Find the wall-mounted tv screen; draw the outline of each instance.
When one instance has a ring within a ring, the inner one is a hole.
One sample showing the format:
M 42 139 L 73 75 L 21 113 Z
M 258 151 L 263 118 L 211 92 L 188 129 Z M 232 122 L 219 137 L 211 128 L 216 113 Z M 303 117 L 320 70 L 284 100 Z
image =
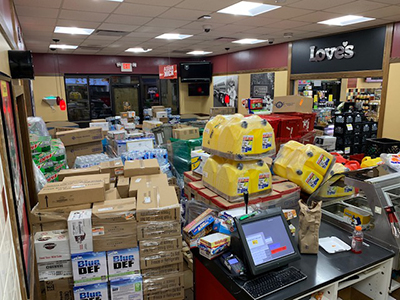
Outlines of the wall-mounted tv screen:
M 210 88 L 210 83 L 193 83 L 188 85 L 188 96 L 209 96 Z
M 185 63 L 180 63 L 180 72 L 181 82 L 211 82 L 212 76 L 212 63 L 210 62 L 183 62 Z

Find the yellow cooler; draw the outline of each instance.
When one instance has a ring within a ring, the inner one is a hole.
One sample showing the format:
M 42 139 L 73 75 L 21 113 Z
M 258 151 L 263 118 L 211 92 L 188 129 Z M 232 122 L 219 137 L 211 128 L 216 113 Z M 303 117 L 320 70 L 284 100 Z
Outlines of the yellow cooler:
M 223 164 L 228 160 L 225 159 L 215 155 L 208 158 L 203 168 L 203 174 L 202 179 L 203 177 L 203 182 L 211 186 L 211 187 L 215 187 L 216 185 L 216 177 Z

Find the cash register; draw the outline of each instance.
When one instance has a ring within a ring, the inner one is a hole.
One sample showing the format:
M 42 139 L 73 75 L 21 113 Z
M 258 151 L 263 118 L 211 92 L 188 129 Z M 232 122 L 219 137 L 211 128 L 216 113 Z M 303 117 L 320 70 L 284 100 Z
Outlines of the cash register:
M 302 272 L 294 267 L 287 265 L 291 262 L 300 259 L 300 254 L 291 234 L 286 220 L 280 208 L 257 213 L 254 213 L 235 218 L 238 233 L 232 236 L 232 252 L 245 263 L 247 280 L 241 285 L 242 289 L 254 299 L 259 299 L 291 285 L 295 284 L 307 278 Z

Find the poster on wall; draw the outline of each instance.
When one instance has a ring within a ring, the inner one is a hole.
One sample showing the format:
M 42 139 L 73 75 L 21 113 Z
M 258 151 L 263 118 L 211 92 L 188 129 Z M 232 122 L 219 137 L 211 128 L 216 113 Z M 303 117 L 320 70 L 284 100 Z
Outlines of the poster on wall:
M 275 73 L 271 72 L 267 73 L 253 74 L 251 74 L 251 97 L 254 98 L 262 98 L 266 97 L 272 99 L 273 101 L 274 97 L 274 87 Z
M 213 76 L 214 102 L 214 107 L 237 107 L 238 97 L 238 75 L 232 75 L 228 76 Z M 228 94 L 229 98 L 225 96 Z
M 18 229 L 19 235 L 21 254 L 23 260 L 25 273 L 26 287 L 29 287 L 29 281 L 28 277 L 30 273 L 29 269 L 30 263 L 29 259 L 30 249 L 30 242 L 29 229 L 23 184 L 22 173 L 18 140 L 15 119 L 15 111 L 13 106 L 10 85 L 10 83 L 6 81 L 0 80 L 1 97 L 0 98 L 1 111 L 3 122 L 3 128 L 7 151 L 13 196 Z

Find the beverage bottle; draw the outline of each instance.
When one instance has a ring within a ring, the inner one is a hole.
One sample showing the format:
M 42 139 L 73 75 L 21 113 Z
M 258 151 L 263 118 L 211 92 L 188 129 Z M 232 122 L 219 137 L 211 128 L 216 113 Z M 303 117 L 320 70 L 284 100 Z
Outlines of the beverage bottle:
M 362 227 L 360 226 L 356 226 L 354 231 L 353 233 L 351 245 L 351 251 L 354 253 L 358 253 L 356 254 L 362 253 L 363 236 Z

